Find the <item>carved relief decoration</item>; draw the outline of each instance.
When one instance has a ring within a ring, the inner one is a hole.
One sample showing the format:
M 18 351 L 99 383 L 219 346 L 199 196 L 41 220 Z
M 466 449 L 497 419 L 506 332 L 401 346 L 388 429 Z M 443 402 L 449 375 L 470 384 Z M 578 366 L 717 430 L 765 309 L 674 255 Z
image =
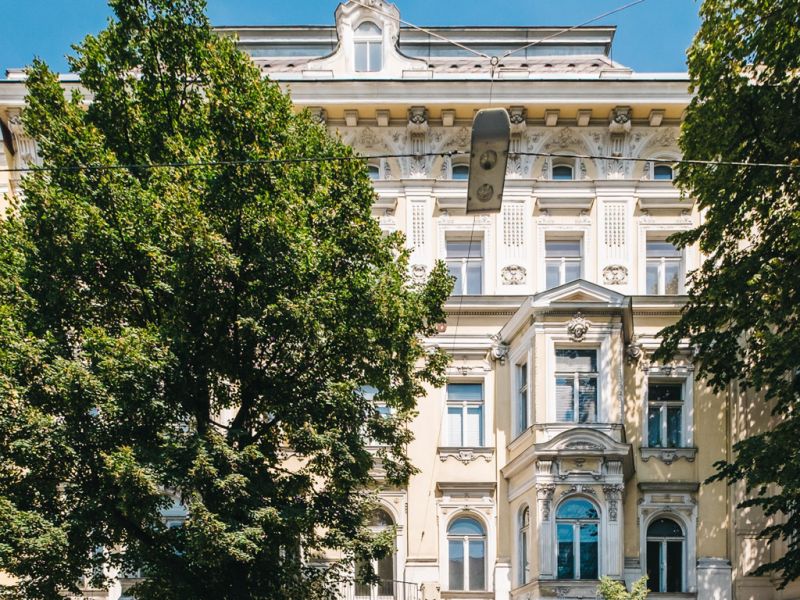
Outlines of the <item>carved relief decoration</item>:
M 427 280 L 427 269 L 425 265 L 419 264 L 415 264 L 410 267 L 411 275 L 411 279 L 414 284 L 423 285 Z
M 590 324 L 584 317 L 579 310 L 574 316 L 567 325 L 567 332 L 572 340 L 575 342 L 582 342 L 589 330 Z
M 501 270 L 501 276 L 502 280 L 505 285 L 517 285 L 524 284 L 526 279 L 526 269 L 519 265 L 508 265 Z
M 628 268 L 622 265 L 608 265 L 602 270 L 604 284 L 611 285 L 621 285 L 627 283 L 628 277 Z

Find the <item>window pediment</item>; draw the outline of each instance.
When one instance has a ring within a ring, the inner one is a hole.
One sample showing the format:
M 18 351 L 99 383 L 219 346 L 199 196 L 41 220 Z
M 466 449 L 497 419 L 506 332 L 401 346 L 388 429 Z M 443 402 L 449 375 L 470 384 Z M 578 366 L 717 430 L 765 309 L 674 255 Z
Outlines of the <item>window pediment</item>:
M 556 435 L 551 440 L 535 445 L 536 453 L 539 457 L 548 456 L 595 455 L 624 458 L 629 456 L 631 452 L 631 445 L 617 442 L 603 432 L 583 427 L 576 427 Z

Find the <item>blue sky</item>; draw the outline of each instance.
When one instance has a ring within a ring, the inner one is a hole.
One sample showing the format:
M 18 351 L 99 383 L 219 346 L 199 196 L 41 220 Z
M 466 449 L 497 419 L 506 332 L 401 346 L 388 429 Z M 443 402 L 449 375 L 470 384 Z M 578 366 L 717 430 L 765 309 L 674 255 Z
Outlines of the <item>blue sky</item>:
M 111 13 L 104 0 L 8 0 L 14 3 L 13 10 L 5 10 L 0 21 L 0 76 L 9 68 L 26 66 L 34 56 L 42 56 L 55 70 L 66 70 L 64 55 L 70 51 L 70 45 L 101 29 Z M 640 4 L 597 22 L 619 26 L 614 45 L 614 59 L 639 71 L 685 71 L 685 52 L 698 26 L 699 0 L 646 0 Z M 625 4 L 625 0 L 395 0 L 403 19 L 418 25 L 575 25 Z M 337 0 L 207 0 L 209 17 L 214 25 L 332 24 Z

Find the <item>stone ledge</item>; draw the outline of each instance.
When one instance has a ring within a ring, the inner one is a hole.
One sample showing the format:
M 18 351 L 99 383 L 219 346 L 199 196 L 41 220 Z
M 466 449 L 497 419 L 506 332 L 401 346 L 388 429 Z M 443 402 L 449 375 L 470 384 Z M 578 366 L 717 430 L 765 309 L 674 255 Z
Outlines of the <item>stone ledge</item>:
M 643 462 L 647 462 L 652 458 L 656 458 L 668 465 L 677 460 L 682 458 L 690 462 L 694 462 L 697 452 L 697 448 L 693 447 L 671 448 L 649 447 L 640 447 L 640 455 Z

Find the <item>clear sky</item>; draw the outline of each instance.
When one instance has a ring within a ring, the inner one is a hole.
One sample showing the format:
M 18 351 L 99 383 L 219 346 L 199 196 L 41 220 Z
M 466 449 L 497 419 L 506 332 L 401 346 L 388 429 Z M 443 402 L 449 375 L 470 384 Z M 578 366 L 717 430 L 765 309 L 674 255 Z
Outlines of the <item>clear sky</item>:
M 1 0 L 13 4 L 13 9 L 4 10 L 0 23 L 0 78 L 6 69 L 26 66 L 35 55 L 43 58 L 57 71 L 66 71 L 65 54 L 70 53 L 70 45 L 103 28 L 111 13 L 104 0 Z M 685 51 L 698 27 L 698 0 L 646 0 L 640 4 L 602 20 L 597 24 L 613 24 L 619 27 L 614 44 L 614 59 L 638 71 L 685 71 Z M 395 0 L 403 19 L 418 25 L 499 25 L 523 26 L 548 25 L 573 26 L 628 3 L 631 0 Z M 331 24 L 338 0 L 207 0 L 211 22 L 216 25 Z

